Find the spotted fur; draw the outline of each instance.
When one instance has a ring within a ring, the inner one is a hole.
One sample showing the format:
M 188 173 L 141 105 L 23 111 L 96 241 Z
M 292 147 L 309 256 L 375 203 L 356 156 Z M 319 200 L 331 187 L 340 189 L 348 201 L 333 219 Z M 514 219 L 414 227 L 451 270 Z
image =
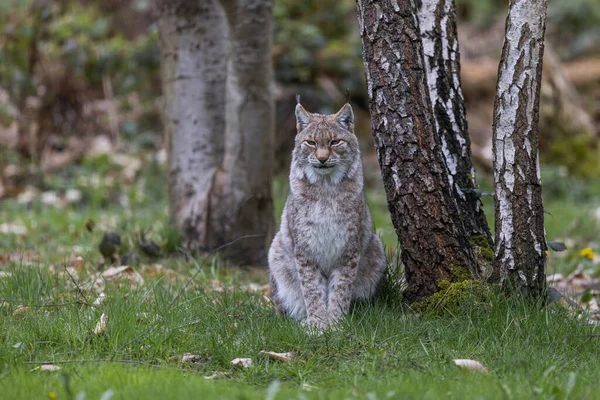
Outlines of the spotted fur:
M 348 103 L 335 115 L 322 115 L 309 113 L 299 103 L 296 108 L 297 129 L 290 173 L 290 190 L 282 216 L 280 229 L 274 239 L 269 252 L 269 267 L 272 296 L 278 310 L 321 330 L 340 319 L 348 310 L 351 301 L 355 299 L 368 299 L 373 296 L 385 269 L 385 254 L 379 237 L 373 233 L 371 219 L 363 191 L 363 174 L 358 141 L 354 133 L 354 117 L 351 107 Z

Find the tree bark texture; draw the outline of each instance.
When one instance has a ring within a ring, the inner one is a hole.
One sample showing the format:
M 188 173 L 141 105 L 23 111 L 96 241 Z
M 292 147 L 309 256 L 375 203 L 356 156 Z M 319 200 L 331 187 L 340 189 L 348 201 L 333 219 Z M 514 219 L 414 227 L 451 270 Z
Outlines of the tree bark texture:
M 408 0 L 381 2 L 374 0 L 357 0 L 358 13 L 374 138 L 391 215 L 399 240 L 408 288 L 403 295 L 408 302 L 417 301 L 436 292 L 439 279 L 452 279 L 459 268 L 467 268 L 475 274 L 479 273 L 474 256 L 461 223 L 457 206 L 452 193 L 439 137 L 436 133 L 424 69 L 423 51 L 414 1 Z
M 497 91 L 494 107 L 493 142 L 494 149 L 495 213 L 496 223 L 495 270 L 500 271 L 500 281 L 510 290 L 519 290 L 536 297 L 543 293 L 545 286 L 545 255 L 546 246 L 544 226 L 538 144 L 539 140 L 539 108 L 546 10 L 546 0 L 511 0 L 498 76 Z
M 249 264 L 264 264 L 274 227 L 271 187 L 273 158 L 272 154 L 274 119 L 271 91 L 271 22 L 273 2 L 269 0 L 174 0 L 159 0 L 158 4 L 161 53 L 161 69 L 165 104 L 164 119 L 168 141 L 169 167 L 169 209 L 171 220 L 182 231 L 185 247 L 194 250 L 209 251 L 225 245 L 220 253 L 235 262 Z
M 475 171 L 472 163 L 465 104 L 460 81 L 460 56 L 456 25 L 456 12 L 453 0 L 421 0 L 418 15 L 429 93 L 435 118 L 435 126 L 441 139 L 442 149 L 448 170 L 449 183 L 453 190 L 463 225 L 469 237 L 481 235 L 491 246 L 493 242 L 479 195 L 475 191 Z

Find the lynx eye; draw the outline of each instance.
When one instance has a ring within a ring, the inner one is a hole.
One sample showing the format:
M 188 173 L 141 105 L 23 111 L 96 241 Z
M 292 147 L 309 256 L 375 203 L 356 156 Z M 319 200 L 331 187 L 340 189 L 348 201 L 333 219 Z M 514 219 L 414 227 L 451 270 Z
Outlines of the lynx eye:
M 316 142 L 312 140 L 306 140 L 305 142 L 308 146 L 312 147 L 316 147 Z
M 342 141 L 338 139 L 335 139 L 330 141 L 330 146 L 337 146 L 341 144 L 342 142 Z

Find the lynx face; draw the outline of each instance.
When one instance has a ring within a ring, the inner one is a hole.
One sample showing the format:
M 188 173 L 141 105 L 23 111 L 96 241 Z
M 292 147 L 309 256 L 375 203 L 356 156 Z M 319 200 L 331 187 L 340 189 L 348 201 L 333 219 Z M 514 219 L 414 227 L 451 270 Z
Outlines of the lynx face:
M 333 115 L 324 115 L 308 113 L 300 104 L 296 108 L 297 128 L 298 132 L 294 152 L 294 158 L 303 171 L 310 182 L 314 184 L 321 179 L 327 177 L 334 183 L 338 183 L 348 172 L 353 163 L 359 158 L 358 140 L 353 132 L 354 124 L 353 112 L 349 104 L 346 104 L 339 112 Z

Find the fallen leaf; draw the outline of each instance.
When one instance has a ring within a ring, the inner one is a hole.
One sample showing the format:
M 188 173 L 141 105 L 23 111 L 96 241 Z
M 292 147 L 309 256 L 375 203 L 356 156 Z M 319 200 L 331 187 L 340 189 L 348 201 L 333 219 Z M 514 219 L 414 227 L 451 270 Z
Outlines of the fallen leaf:
M 17 197 L 17 202 L 20 204 L 26 204 L 30 203 L 35 199 L 37 198 L 39 194 L 39 190 L 36 188 L 32 186 L 27 186 Z
M 253 364 L 252 359 L 250 358 L 236 358 L 230 362 L 233 364 L 233 365 L 245 368 L 251 367 Z
M 261 293 L 266 295 L 270 295 L 270 285 L 268 284 L 261 285 L 256 283 L 248 283 L 248 284 L 241 286 L 240 289 L 247 292 L 252 293 Z
M 57 371 L 61 369 L 61 367 L 57 365 L 47 364 L 43 364 L 32 369 L 31 372 L 38 371 L 45 371 L 52 372 Z
M 27 306 L 19 305 L 15 310 L 13 313 L 13 316 L 17 318 L 22 317 L 29 309 L 29 307 Z
M 457 367 L 474 371 L 477 371 L 486 373 L 488 372 L 486 367 L 485 367 L 479 362 L 475 360 L 465 359 L 455 359 L 454 362 Z
M 257 354 L 260 356 L 265 356 L 272 359 L 287 362 L 291 360 L 295 357 L 295 352 L 289 352 L 281 353 L 266 351 L 261 351 Z
M 546 282 L 550 284 L 556 283 L 564 281 L 565 278 L 563 274 L 559 273 L 553 273 L 555 274 L 547 275 L 546 278 Z
M 22 236 L 27 234 L 28 231 L 26 227 L 22 225 L 7 223 L 4 223 L 0 224 L 0 233 L 5 234 L 13 234 L 18 236 Z
M 303 383 L 301 387 L 302 387 L 303 390 L 310 391 L 317 389 L 318 389 L 318 387 L 311 385 L 305 382 L 306 383 Z M 388 398 L 390 397 L 389 395 Z
M 226 373 L 221 371 L 218 371 L 208 376 L 205 376 L 204 379 L 209 380 L 215 379 L 217 378 L 224 377 L 227 375 Z
M 0 254 L 0 262 L 14 262 L 19 263 L 23 265 L 30 265 L 34 263 L 39 262 L 40 258 L 39 254 L 32 252 L 23 252 L 15 251 L 17 252 L 12 252 Z
M 123 154 L 112 154 L 112 161 L 123 168 L 122 175 L 126 182 L 133 182 L 137 174 L 142 166 L 142 162 L 140 159 L 136 158 Z
M 99 294 L 99 295 L 93 303 L 92 305 L 96 307 L 102 304 L 106 298 L 107 297 L 105 293 L 103 292 Z
M 100 319 L 96 325 L 94 332 L 97 335 L 102 335 L 106 332 L 108 316 L 106 314 L 102 313 Z
M 107 135 L 96 135 L 92 140 L 89 146 L 87 153 L 90 155 L 96 156 L 97 155 L 108 154 L 110 155 L 113 151 L 113 147 L 112 143 L 110 139 Z
M 151 264 L 153 265 L 143 267 L 142 272 L 143 276 L 149 277 L 154 279 L 166 275 L 170 280 L 176 279 L 180 274 L 174 270 L 164 267 L 160 264 Z
M 57 207 L 61 207 L 64 205 L 62 201 L 59 197 L 56 191 L 46 191 L 41 194 L 40 200 L 42 204 L 49 205 Z
M 99 275 L 108 281 L 114 280 L 127 279 L 130 285 L 134 288 L 144 284 L 144 280 L 142 276 L 130 266 L 121 266 L 117 267 L 111 267 L 106 270 Z
M 72 189 L 67 189 L 64 196 L 65 201 L 69 204 L 79 203 L 82 200 L 83 196 L 81 192 L 81 191 L 71 188 Z
M 196 355 L 189 353 L 185 353 L 182 358 L 181 361 L 183 363 L 197 363 L 202 361 L 202 357 L 198 355 Z

